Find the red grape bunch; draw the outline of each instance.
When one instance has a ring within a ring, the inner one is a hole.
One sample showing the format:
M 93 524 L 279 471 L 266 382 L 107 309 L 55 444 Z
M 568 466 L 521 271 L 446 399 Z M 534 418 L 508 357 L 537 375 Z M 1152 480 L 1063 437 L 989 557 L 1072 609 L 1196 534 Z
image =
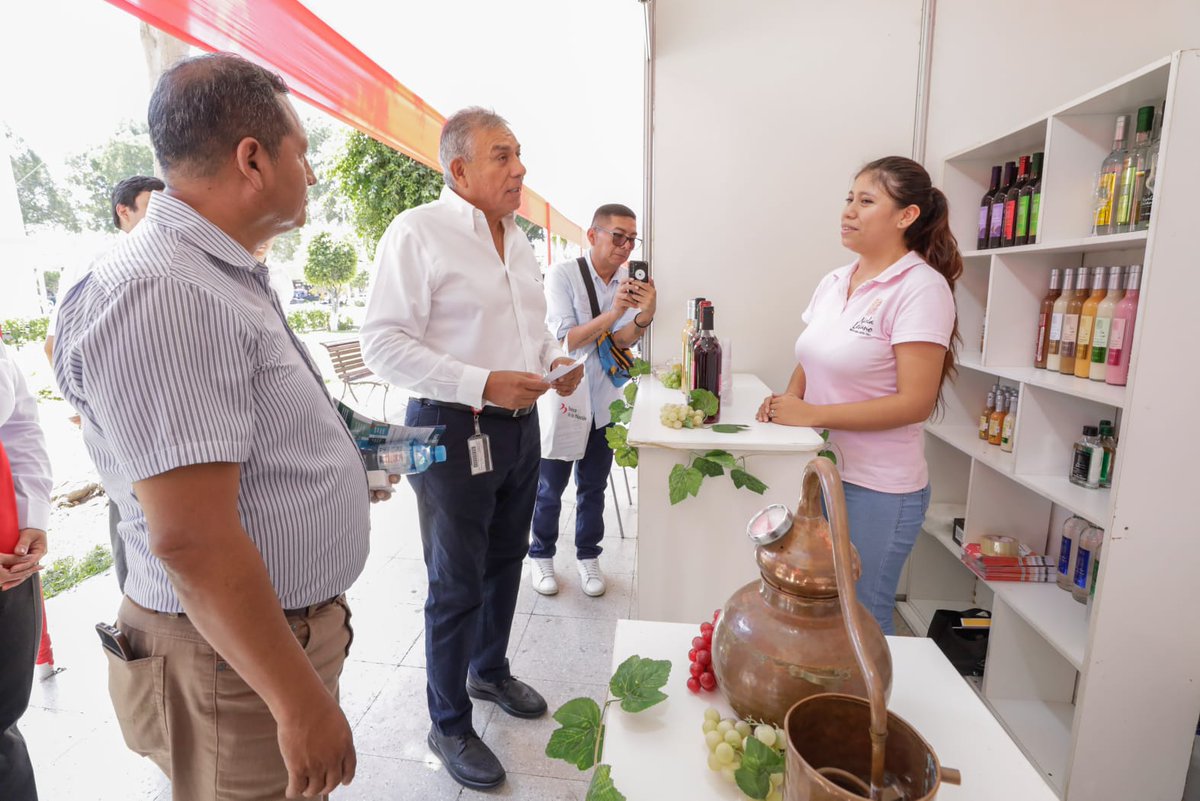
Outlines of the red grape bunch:
M 716 689 L 717 683 L 716 677 L 713 671 L 711 649 L 714 626 L 720 615 L 719 609 L 714 612 L 712 622 L 705 622 L 700 625 L 700 635 L 693 638 L 688 656 L 690 663 L 690 675 L 687 681 L 687 686 L 690 691 L 698 694 L 702 691 L 712 691 Z

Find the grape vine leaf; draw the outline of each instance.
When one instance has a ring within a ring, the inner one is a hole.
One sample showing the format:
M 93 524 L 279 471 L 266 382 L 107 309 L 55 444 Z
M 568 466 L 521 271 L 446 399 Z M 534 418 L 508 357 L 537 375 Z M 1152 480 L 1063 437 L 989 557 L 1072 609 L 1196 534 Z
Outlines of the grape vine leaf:
M 743 431 L 748 430 L 749 426 L 738 424 L 716 424 L 711 427 L 714 432 L 728 434 L 735 434 Z
M 665 700 L 667 696 L 660 689 L 667 683 L 671 669 L 671 662 L 667 660 L 653 660 L 634 655 L 627 659 L 618 667 L 611 680 L 609 689 L 613 696 L 620 699 L 622 710 L 632 713 L 640 712 Z
M 628 433 L 627 429 L 621 426 L 612 426 L 606 429 L 605 435 L 608 446 L 614 450 L 628 447 L 627 439 Z
M 643 359 L 639 358 L 635 358 L 632 365 L 629 369 L 630 378 L 636 378 L 640 376 L 650 374 L 651 372 L 651 365 Z
M 634 404 L 637 395 L 638 387 L 637 383 L 631 382 L 625 385 L 623 393 L 625 402 L 631 406 Z
M 771 791 L 770 777 L 771 773 L 783 773 L 785 768 L 783 754 L 765 745 L 752 735 L 746 741 L 741 765 L 735 772 L 735 780 L 739 788 L 749 797 L 755 799 L 765 799 Z
M 599 764 L 594 772 L 585 797 L 585 801 L 626 801 L 626 797 L 616 789 L 611 778 L 611 766 L 604 764 Z
M 609 407 L 610 416 L 614 421 L 625 412 L 628 407 L 626 403 L 621 399 L 617 399 L 612 402 Z
M 636 468 L 638 465 L 639 453 L 637 449 L 633 447 L 625 446 L 614 451 L 614 459 L 619 467 Z
M 696 389 L 691 391 L 689 398 L 690 406 L 695 409 L 704 413 L 705 417 L 710 417 L 718 413 L 719 407 L 719 401 L 716 395 L 709 391 L 704 389 Z
M 562 706 L 554 713 L 553 718 L 562 725 L 552 733 L 545 750 L 546 756 L 562 760 L 574 765 L 581 770 L 588 770 L 595 764 L 598 738 L 602 737 L 601 708 L 592 698 L 574 698 Z
M 762 495 L 769 487 L 756 477 L 741 469 L 733 469 L 730 474 L 732 480 L 736 488 L 745 488 L 753 492 Z
M 737 461 L 729 452 L 721 450 L 711 450 L 703 455 L 706 460 L 714 462 L 723 467 L 732 470 L 737 466 Z
M 820 432 L 820 436 L 823 441 L 828 442 L 830 435 L 830 429 L 824 429 Z
M 724 475 L 724 469 L 721 464 L 703 457 L 696 457 L 691 466 L 708 477 L 714 477 Z
M 675 505 L 682 501 L 689 495 L 696 496 L 704 477 L 698 470 L 682 465 L 675 465 L 668 477 L 670 504 Z

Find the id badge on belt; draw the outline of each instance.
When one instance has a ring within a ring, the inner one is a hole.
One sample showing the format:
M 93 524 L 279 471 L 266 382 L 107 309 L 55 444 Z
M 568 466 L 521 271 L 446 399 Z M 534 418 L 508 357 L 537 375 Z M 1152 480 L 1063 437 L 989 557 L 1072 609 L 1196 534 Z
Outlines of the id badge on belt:
M 480 410 L 473 409 L 475 434 L 467 439 L 470 462 L 471 475 L 480 475 L 493 471 L 493 466 L 489 436 L 481 432 L 480 423 Z

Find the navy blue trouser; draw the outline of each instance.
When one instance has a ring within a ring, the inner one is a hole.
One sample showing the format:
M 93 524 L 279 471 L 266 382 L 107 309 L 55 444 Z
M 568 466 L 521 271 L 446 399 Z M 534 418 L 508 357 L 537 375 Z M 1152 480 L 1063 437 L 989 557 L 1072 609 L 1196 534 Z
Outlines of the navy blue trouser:
M 472 705 L 465 688 L 468 671 L 484 681 L 495 682 L 510 676 L 506 655 L 537 488 L 540 436 L 536 411 L 522 418 L 480 417 L 481 431 L 489 436 L 494 471 L 472 477 L 466 441 L 475 431 L 471 412 L 424 404 L 414 398 L 406 409 L 406 426 L 445 425 L 446 462 L 434 464 L 425 473 L 409 475 L 417 499 L 422 542 L 429 583 L 425 612 L 428 705 L 432 722 L 446 736 L 472 731 Z
M 606 490 L 614 454 L 607 443 L 605 432 L 609 426 L 591 429 L 583 458 L 577 462 L 541 459 L 529 554 L 533 558 L 551 558 L 555 555 L 559 529 L 562 494 L 574 468 L 577 492 L 575 545 L 577 559 L 598 558 L 602 551 L 600 544 L 604 535 L 603 516 Z
M 42 602 L 39 576 L 34 576 L 14 588 L 0 594 L 0 797 L 8 801 L 38 801 L 32 765 L 25 742 L 17 727 L 17 722 L 27 708 L 31 693 L 34 670 L 41 634 L 42 616 Z

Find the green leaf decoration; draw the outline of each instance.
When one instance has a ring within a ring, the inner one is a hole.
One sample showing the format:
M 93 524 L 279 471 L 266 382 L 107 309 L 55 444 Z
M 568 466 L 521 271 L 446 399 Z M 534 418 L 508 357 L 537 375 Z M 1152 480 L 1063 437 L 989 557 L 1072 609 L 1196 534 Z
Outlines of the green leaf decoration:
M 733 469 L 730 474 L 736 488 L 745 488 L 753 492 L 762 495 L 769 487 L 756 477 L 741 469 Z
M 831 450 L 823 450 L 818 453 L 818 456 L 822 456 L 828 458 L 835 466 L 837 463 L 837 458 L 835 453 Z
M 624 406 L 617 414 L 611 415 L 613 423 L 614 422 L 627 425 L 630 421 L 632 416 L 632 407 Z
M 765 745 L 754 736 L 750 736 L 746 741 L 741 765 L 735 772 L 735 780 L 738 786 L 748 797 L 756 799 L 765 799 L 771 791 L 770 777 L 771 773 L 782 773 L 786 769 L 783 754 Z
M 598 739 L 601 735 L 601 708 L 592 698 L 576 698 L 567 702 L 554 713 L 553 718 L 562 725 L 553 732 L 545 750 L 546 756 L 562 760 L 574 765 L 581 770 L 588 770 L 595 764 Z
M 650 374 L 652 372 L 650 363 L 640 358 L 635 358 L 633 363 L 629 370 L 631 378 L 636 378 L 641 376 Z
M 697 389 L 690 392 L 689 399 L 690 406 L 695 409 L 704 413 L 705 417 L 710 417 L 718 413 L 719 407 L 719 401 L 716 395 L 709 391 L 704 389 Z
M 617 450 L 621 448 L 628 447 L 627 440 L 628 433 L 627 429 L 621 426 L 612 426 L 607 428 L 605 434 L 607 443 L 612 450 Z
M 737 466 L 737 461 L 729 452 L 721 450 L 712 450 L 704 454 L 703 458 L 731 470 Z
M 625 660 L 617 669 L 610 682 L 609 688 L 612 695 L 621 701 L 621 708 L 626 712 L 634 713 L 642 711 L 659 703 L 668 697 L 660 690 L 667 683 L 671 669 L 670 660 L 653 660 L 634 655 Z
M 714 477 L 724 475 L 724 469 L 721 464 L 702 457 L 698 457 L 692 462 L 692 467 L 700 472 L 707 477 Z
M 609 407 L 610 416 L 614 418 L 618 417 L 627 407 L 626 403 L 623 400 L 619 399 L 612 402 Z
M 728 434 L 735 434 L 749 429 L 750 426 L 738 424 L 716 424 L 711 427 L 714 432 Z
M 585 797 L 585 801 L 626 801 L 626 797 L 616 789 L 611 778 L 611 766 L 604 764 L 599 764 L 595 771 Z
M 638 386 L 635 382 L 631 382 L 625 385 L 623 392 L 625 402 L 631 406 L 634 404 L 637 394 Z
M 827 429 L 825 429 L 820 432 L 820 436 L 824 442 L 828 442 L 830 435 L 830 431 Z
M 668 481 L 670 504 L 675 505 L 682 501 L 687 497 L 697 495 L 704 476 L 699 470 L 682 465 L 676 465 L 669 474 Z
M 619 467 L 636 468 L 638 465 L 638 450 L 632 447 L 624 446 L 614 451 L 614 459 Z

